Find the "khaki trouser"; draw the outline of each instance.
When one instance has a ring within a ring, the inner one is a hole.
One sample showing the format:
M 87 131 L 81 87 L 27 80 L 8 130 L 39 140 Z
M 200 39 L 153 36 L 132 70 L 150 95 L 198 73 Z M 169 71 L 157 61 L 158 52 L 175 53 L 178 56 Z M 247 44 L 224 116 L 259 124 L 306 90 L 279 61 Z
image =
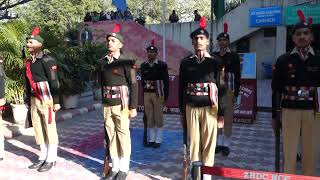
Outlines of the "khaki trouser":
M 232 94 L 228 94 L 226 97 L 226 102 L 224 118 L 224 126 L 223 131 L 224 129 L 224 134 L 226 137 L 230 137 L 232 133 L 233 121 L 234 104 L 234 96 Z
M 103 112 L 105 127 L 108 134 L 109 140 L 109 148 L 110 154 L 112 158 L 125 158 L 130 159 L 131 151 L 131 142 L 129 126 L 130 126 L 129 114 L 129 110 L 127 109 L 121 109 L 121 105 L 114 106 L 110 106 L 104 105 L 103 108 Z
M 317 154 L 316 156 L 317 150 L 316 133 L 317 127 L 316 125 L 315 114 L 313 110 L 308 110 L 292 109 L 282 108 L 282 124 L 283 140 L 284 162 L 284 173 L 296 174 L 296 161 L 297 149 L 300 138 L 300 131 L 301 133 L 302 157 L 302 170 L 304 175 L 315 175 L 316 160 Z
M 186 114 L 187 128 L 190 140 L 190 151 L 191 161 L 202 161 L 205 166 L 213 166 L 214 164 L 215 149 L 216 145 L 217 131 L 217 114 L 216 110 L 212 107 L 208 106 L 202 107 L 194 107 L 187 105 L 186 108 Z
M 31 97 L 31 117 L 34 130 L 35 134 L 35 138 L 36 142 L 38 145 L 43 144 L 48 144 L 57 145 L 58 143 L 58 137 L 55 118 L 55 113 L 54 113 L 52 108 L 53 106 L 53 102 L 49 103 L 46 104 L 41 102 L 38 98 L 34 97 Z M 49 124 L 49 107 L 51 107 L 52 120 L 51 124 Z
M 144 95 L 144 105 L 147 121 L 147 127 L 150 128 L 162 128 L 163 126 L 163 100 L 161 100 L 161 98 L 156 95 L 156 93 L 149 92 L 145 92 Z

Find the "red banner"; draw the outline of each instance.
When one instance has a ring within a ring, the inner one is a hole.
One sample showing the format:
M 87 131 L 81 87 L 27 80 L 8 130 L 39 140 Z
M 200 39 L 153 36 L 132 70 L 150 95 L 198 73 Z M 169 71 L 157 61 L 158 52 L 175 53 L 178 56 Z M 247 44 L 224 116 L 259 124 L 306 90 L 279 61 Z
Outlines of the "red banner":
M 204 174 L 208 174 L 216 176 L 220 176 L 226 178 L 242 179 L 251 180 L 320 180 L 320 177 L 305 176 L 299 175 L 288 174 L 272 172 L 257 171 L 251 170 L 246 170 L 233 168 L 217 167 L 209 167 L 206 166 L 202 167 L 202 173 Z

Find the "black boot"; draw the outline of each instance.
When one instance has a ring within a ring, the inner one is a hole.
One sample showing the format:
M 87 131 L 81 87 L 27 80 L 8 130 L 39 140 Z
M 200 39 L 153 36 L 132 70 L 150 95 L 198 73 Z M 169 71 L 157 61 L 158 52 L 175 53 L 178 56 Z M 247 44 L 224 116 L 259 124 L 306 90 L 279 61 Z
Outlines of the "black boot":
M 115 180 L 118 173 L 119 172 L 111 171 L 108 175 L 103 178 L 103 180 Z
M 223 156 L 228 156 L 230 152 L 230 151 L 229 147 L 223 146 L 222 153 Z
M 301 162 L 302 158 L 301 159 L 301 154 L 299 153 L 297 153 L 297 161 L 300 162 Z
M 128 174 L 128 173 L 121 171 L 119 171 L 115 179 L 116 180 L 126 180 L 126 178 Z
M 28 167 L 30 169 L 37 169 L 41 167 L 45 162 L 44 160 L 38 160 L 38 161 L 33 163 L 33 164 Z
M 38 172 L 44 172 L 49 171 L 54 165 L 55 167 L 56 162 L 45 162 L 38 170 Z
M 160 148 L 161 144 L 162 143 L 155 143 L 153 147 L 154 148 Z
M 217 145 L 215 150 L 215 154 L 217 154 L 221 152 L 223 148 L 221 145 Z
M 155 142 L 149 142 L 146 144 L 143 145 L 146 147 L 153 147 L 155 144 Z
M 0 160 L 1 161 L 5 158 L 1 157 Z

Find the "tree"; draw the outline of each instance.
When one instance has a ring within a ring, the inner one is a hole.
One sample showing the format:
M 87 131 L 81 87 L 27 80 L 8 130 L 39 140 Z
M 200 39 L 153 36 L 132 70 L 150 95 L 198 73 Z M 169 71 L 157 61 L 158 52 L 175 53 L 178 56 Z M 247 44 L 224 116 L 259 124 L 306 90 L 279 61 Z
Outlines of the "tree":
M 17 16 L 12 14 L 11 10 L 16 7 L 27 3 L 33 0 L 4 0 L 0 0 L 0 20 L 7 19 L 14 19 L 19 17 Z
M 206 16 L 207 18 L 210 17 L 210 0 L 203 0 L 199 1 L 195 0 L 166 0 L 166 20 L 168 20 L 172 10 L 176 10 L 176 12 L 180 18 L 180 22 L 183 22 L 192 21 L 194 16 L 193 13 L 196 8 L 200 14 Z M 146 22 L 149 23 L 160 23 L 162 19 L 162 0 L 127 0 L 127 2 L 128 6 L 135 16 L 138 16 L 139 13 L 142 13 L 146 18 Z
M 44 46 L 49 49 L 53 47 L 58 46 L 63 40 L 65 32 L 69 29 L 75 28 L 81 22 L 83 22 L 83 18 L 87 12 L 97 11 L 100 12 L 103 6 L 103 0 L 34 0 L 29 3 L 27 7 L 24 7 L 17 10 L 21 16 L 29 22 L 32 27 L 36 26 L 40 27 L 42 32 L 41 34 L 45 40 Z

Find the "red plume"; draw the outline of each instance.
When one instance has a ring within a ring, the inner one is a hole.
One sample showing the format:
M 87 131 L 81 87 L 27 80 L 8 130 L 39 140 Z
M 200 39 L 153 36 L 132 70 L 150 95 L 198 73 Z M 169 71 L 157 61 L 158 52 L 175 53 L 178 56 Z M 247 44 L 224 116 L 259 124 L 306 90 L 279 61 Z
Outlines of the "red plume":
M 200 19 L 200 21 L 199 25 L 201 29 L 205 29 L 207 25 L 206 19 L 203 15 Z
M 120 30 L 120 26 L 121 28 L 120 23 L 116 23 L 116 24 L 113 30 L 113 33 L 118 33 Z
M 224 23 L 224 33 L 228 33 L 228 24 L 226 23 Z
M 40 28 L 39 27 L 35 27 L 32 32 L 32 35 L 35 36 L 39 35 L 40 31 Z
M 313 22 L 313 18 L 311 17 L 309 17 L 308 24 L 310 26 L 312 26 Z
M 152 39 L 151 44 L 151 46 L 155 46 L 155 39 Z
M 305 16 L 302 11 L 303 10 L 298 10 L 297 12 L 297 16 L 298 15 L 301 22 L 305 22 L 306 20 Z

